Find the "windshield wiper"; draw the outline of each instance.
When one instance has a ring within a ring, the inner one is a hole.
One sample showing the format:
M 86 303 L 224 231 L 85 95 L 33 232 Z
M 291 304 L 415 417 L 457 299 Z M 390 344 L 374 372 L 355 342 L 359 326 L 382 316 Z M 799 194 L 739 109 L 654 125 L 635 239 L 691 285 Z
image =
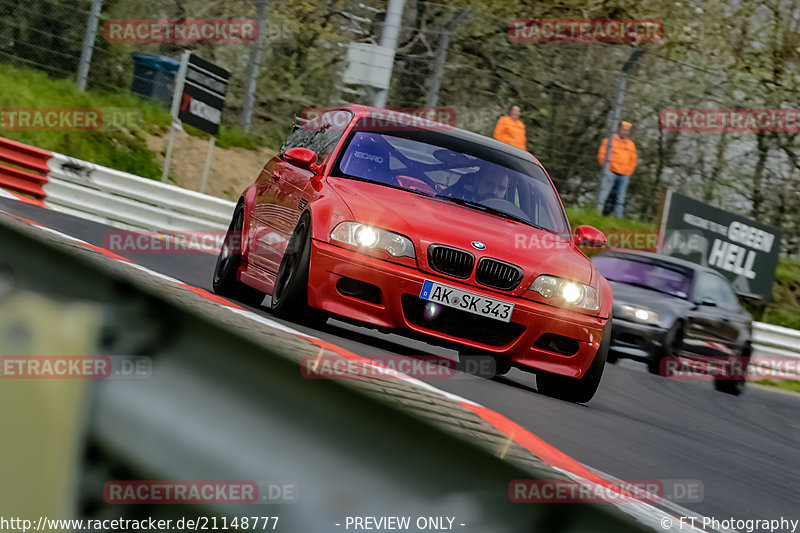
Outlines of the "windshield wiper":
M 361 182 L 374 184 L 402 191 L 420 195 L 433 198 L 437 195 L 430 193 L 413 189 L 406 188 L 398 185 L 394 185 L 383 182 L 351 175 L 344 173 L 334 176 L 335 177 L 350 179 Z
M 492 214 L 520 222 L 538 229 L 554 233 L 554 232 L 531 222 L 528 219 L 508 213 L 499 209 L 493 208 L 477 202 L 466 200 L 460 198 L 441 195 L 435 195 L 435 198 L 448 201 L 467 207 L 473 208 Z

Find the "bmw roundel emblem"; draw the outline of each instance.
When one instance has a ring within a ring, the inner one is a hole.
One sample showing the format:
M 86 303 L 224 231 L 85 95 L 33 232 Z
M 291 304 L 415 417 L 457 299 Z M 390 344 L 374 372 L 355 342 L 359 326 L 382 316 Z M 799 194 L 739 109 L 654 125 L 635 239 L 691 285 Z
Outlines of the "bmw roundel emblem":
M 483 243 L 479 241 L 472 241 L 471 245 L 476 249 L 478 250 L 482 250 L 486 249 L 486 245 Z

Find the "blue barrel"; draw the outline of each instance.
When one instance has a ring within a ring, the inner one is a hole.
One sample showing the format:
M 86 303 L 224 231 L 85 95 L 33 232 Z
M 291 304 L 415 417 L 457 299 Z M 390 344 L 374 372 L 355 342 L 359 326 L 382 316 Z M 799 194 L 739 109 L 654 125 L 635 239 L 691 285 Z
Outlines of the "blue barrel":
M 146 98 L 162 102 L 165 107 L 170 108 L 172 99 L 175 79 L 181 62 L 167 56 L 133 53 L 132 57 L 134 62 L 134 73 L 132 87 L 132 92 Z

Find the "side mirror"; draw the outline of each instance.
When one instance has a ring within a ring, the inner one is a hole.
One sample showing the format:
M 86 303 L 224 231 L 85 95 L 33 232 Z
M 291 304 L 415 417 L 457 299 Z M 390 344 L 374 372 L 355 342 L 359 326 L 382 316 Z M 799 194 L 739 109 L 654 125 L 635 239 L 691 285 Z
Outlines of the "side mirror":
M 591 226 L 583 225 L 576 228 L 573 243 L 578 246 L 595 247 L 602 247 L 606 245 L 607 241 L 606 236 L 599 230 Z
M 287 150 L 284 154 L 283 158 L 289 163 L 296 166 L 316 173 L 319 170 L 316 164 L 318 157 L 314 151 L 306 148 L 296 147 Z
M 717 305 L 716 301 L 712 298 L 704 298 L 700 303 L 701 306 L 716 307 Z

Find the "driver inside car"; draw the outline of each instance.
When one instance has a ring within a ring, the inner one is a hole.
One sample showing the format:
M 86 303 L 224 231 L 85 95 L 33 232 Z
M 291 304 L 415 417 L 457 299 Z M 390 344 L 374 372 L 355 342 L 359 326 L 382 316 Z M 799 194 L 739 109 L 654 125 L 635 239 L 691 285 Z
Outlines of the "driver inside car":
M 509 188 L 510 180 L 507 174 L 500 172 L 495 172 L 486 168 L 481 168 L 471 175 L 465 175 L 455 184 L 444 191 L 443 195 L 480 203 L 493 199 L 501 199 L 505 200 Z
M 507 174 L 489 172 L 485 170 L 477 172 L 474 196 L 474 201 L 481 202 L 491 199 L 505 199 L 509 188 L 509 178 Z

